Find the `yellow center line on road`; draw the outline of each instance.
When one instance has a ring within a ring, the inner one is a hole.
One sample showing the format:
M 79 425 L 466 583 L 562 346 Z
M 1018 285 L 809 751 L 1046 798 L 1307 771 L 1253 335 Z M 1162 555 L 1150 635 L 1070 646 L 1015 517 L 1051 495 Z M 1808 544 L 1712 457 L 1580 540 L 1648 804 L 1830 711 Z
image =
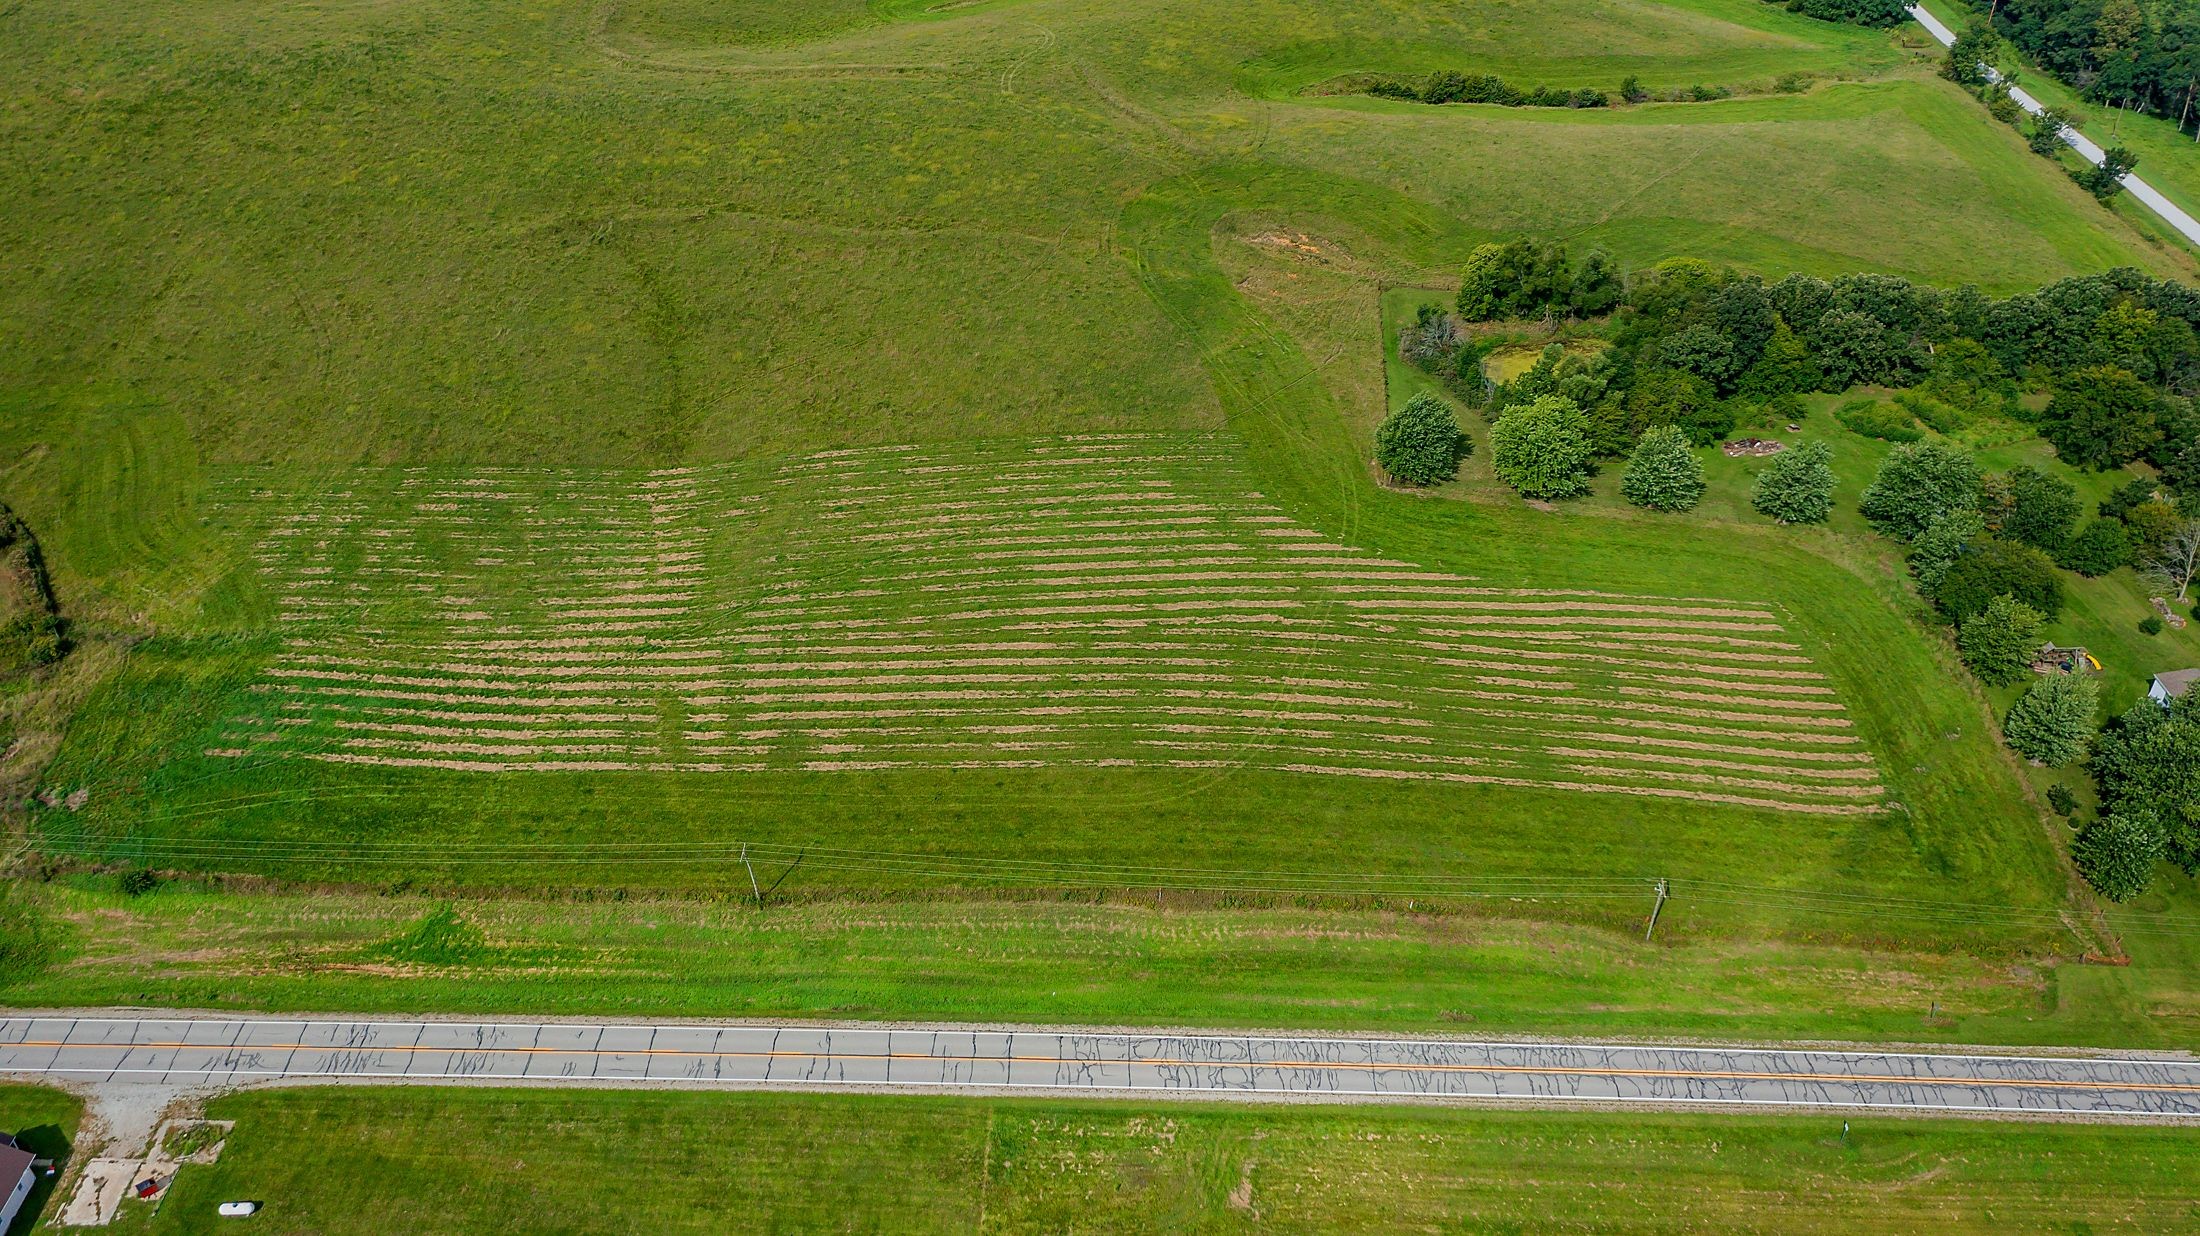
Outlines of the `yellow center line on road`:
M 1367 1072 L 1449 1073 L 1568 1077 L 1622 1077 L 1686 1080 L 1782 1081 L 2035 1089 L 2065 1089 L 2160 1093 L 2200 1093 L 2200 1083 L 2170 1083 L 1746 1071 L 1398 1062 L 1394 1063 L 1296 1060 L 1224 1061 L 1155 1057 L 1100 1059 L 1022 1055 L 964 1055 L 909 1052 L 854 1052 L 699 1050 L 667 1048 L 608 1049 L 525 1046 L 400 1046 L 374 1047 L 297 1043 L 246 1044 L 234 1046 L 169 1042 L 76 1044 L 53 1041 L 0 1042 L 0 1048 L 49 1048 L 78 1051 L 193 1050 L 228 1054 L 245 1051 L 299 1051 L 413 1055 L 435 1053 L 748 1059 L 794 1059 L 818 1061 L 910 1061 L 949 1064 L 1004 1064 L 1109 1065 L 1173 1068 L 1262 1068 Z

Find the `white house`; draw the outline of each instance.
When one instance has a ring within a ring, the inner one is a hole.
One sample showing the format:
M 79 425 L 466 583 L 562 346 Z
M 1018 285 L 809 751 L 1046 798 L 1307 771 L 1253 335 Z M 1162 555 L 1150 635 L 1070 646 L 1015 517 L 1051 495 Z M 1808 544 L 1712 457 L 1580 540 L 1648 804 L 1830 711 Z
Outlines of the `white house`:
M 2196 681 L 2200 681 L 2200 669 L 2186 669 L 2163 672 L 2154 676 L 2149 691 L 2149 698 L 2166 708 L 2171 700 L 2184 697 Z
M 12 1138 L 0 1137 L 0 1192 L 4 1192 L 4 1200 L 0 1200 L 0 1232 L 5 1232 L 26 1202 L 36 1181 L 33 1154 L 15 1144 Z

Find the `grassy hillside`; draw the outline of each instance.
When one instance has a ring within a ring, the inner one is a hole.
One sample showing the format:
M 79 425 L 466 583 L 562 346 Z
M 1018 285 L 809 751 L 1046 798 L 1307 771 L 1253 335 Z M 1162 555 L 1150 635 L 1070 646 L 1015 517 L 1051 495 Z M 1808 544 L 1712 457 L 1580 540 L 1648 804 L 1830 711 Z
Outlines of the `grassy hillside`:
M 465 1231 L 516 1221 L 576 1229 L 723 1230 L 729 1221 L 766 1230 L 1027 1231 L 1195 1231 L 1549 1227 L 1586 1231 L 2066 1231 L 2076 1227 L 2169 1229 L 2191 1220 L 2192 1138 L 2166 1129 L 1856 1119 L 1845 1136 L 1838 1118 L 1502 1113 L 1464 1109 L 1250 1108 L 751 1094 L 324 1089 L 253 1093 L 219 1100 L 208 1114 L 239 1122 L 218 1164 L 184 1168 L 151 1231 L 221 1230 L 212 1207 L 226 1197 L 263 1199 L 256 1227 L 278 1232 Z
M 1443 281 L 1479 240 L 1523 230 L 1607 245 L 1631 263 L 1695 253 L 1774 273 L 1868 268 L 2002 289 L 2122 263 L 2191 269 L 2086 197 L 1882 35 L 1801 19 L 1755 0 L 1563 5 L 1037 0 L 978 5 L 267 6 L 31 0 L 0 17 L 20 53 L 0 65 L 0 349 L 0 477 L 42 538 L 85 645 L 46 716 L 70 719 L 41 787 L 87 804 L 31 813 L 41 843 L 98 860 L 343 881 L 743 891 L 738 844 L 807 861 L 791 889 L 896 893 L 1004 882 L 970 856 L 1023 860 L 1024 885 L 1131 883 L 1126 869 L 1182 868 L 1185 883 L 1254 885 L 1282 871 L 1530 880 L 1591 895 L 1669 874 L 1756 889 L 1699 903 L 1705 930 L 1998 950 L 2071 946 L 2056 849 L 1973 694 L 1873 546 L 1763 526 L 1424 500 L 1376 487 L 1363 461 L 1385 392 L 1379 328 L 1385 287 Z M 1547 82 L 1764 85 L 1782 73 L 1851 78 L 1795 93 L 1573 113 L 1408 105 L 1298 93 L 1339 73 L 1442 66 Z

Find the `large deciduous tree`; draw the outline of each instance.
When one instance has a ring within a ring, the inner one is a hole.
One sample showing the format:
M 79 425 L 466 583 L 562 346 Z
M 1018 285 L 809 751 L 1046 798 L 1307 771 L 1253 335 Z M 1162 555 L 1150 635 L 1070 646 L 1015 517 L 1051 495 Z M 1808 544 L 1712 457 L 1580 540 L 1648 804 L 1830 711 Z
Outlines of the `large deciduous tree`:
M 1573 497 L 1586 491 L 1592 451 L 1585 418 L 1577 405 L 1554 394 L 1507 410 L 1490 429 L 1491 460 L 1498 477 L 1527 498 L 1550 499 Z
M 1375 451 L 1378 464 L 1395 480 L 1417 486 L 1427 486 L 1453 479 L 1470 445 L 1450 407 L 1431 394 L 1417 394 L 1382 423 L 1375 437 Z
M 1991 538 L 1968 543 L 1956 554 L 1931 594 L 1935 603 L 1951 620 L 1960 623 L 1983 611 L 1994 598 L 2006 594 L 2050 619 L 2060 612 L 2063 602 L 2062 584 L 2052 560 L 2033 547 Z
M 1757 480 L 1752 493 L 1752 504 L 1758 512 L 1783 523 L 1824 523 L 1830 514 L 1836 478 L 1830 464 L 1831 450 L 1823 441 L 1804 441 L 1776 456 Z
M 1912 542 L 1907 561 L 1920 592 L 1927 597 L 1933 596 L 1950 568 L 1967 547 L 1984 536 L 1986 531 L 1984 519 L 1975 509 L 1949 511 L 1936 518 Z
M 2080 672 L 2050 674 L 2027 689 L 2007 714 L 2002 730 L 2010 747 L 2026 758 L 2048 766 L 2066 765 L 2084 755 L 2086 744 L 2094 730 L 2094 718 L 2098 705 L 2097 681 Z
M 2200 520 L 2182 518 L 2167 530 L 2167 534 L 2147 545 L 2140 559 L 2140 569 L 2148 579 L 2166 590 L 2174 588 L 2178 601 L 2185 601 L 2196 573 L 2200 575 Z
M 2188 872 L 2200 869 L 2200 722 L 2193 714 L 2195 703 L 2176 699 L 2167 709 L 2143 697 L 2097 736 L 2088 766 L 2098 782 L 2103 811 L 2151 821 L 2162 829 L 2168 857 Z
M 2002 518 L 2001 535 L 2053 554 L 2069 542 L 2080 507 L 2075 488 L 2067 482 L 2047 475 L 2030 466 L 2019 466 L 2007 472 L 2005 489 L 2010 506 Z
M 2001 686 L 2021 681 L 2038 649 L 2043 618 L 2041 614 L 2006 594 L 1992 598 L 1983 610 L 1963 620 L 1958 632 L 1958 647 L 1965 664 L 1986 684 Z
M 1697 505 L 1706 487 L 1703 465 L 1693 453 L 1686 433 L 1676 426 L 1665 426 L 1646 432 L 1631 454 L 1622 477 L 1621 490 L 1624 497 L 1635 505 L 1662 511 L 1686 511 Z
M 2163 831 L 2151 818 L 2113 813 L 2088 825 L 2072 843 L 2072 857 L 2080 872 L 2101 895 L 2115 902 L 2126 902 L 2143 893 L 2151 883 L 2156 866 L 2165 855 L 2165 837 Z
M 1895 446 L 1860 499 L 1859 511 L 1881 533 L 1906 541 L 1917 537 L 1934 519 L 1951 511 L 1975 508 L 1980 490 L 1980 470 L 1969 454 L 1945 444 L 1930 442 Z
M 2067 463 L 2097 470 L 2120 467 L 2137 458 L 2161 437 L 2152 392 L 2129 370 L 2111 366 L 2088 366 L 2068 372 L 2057 383 L 2041 431 Z

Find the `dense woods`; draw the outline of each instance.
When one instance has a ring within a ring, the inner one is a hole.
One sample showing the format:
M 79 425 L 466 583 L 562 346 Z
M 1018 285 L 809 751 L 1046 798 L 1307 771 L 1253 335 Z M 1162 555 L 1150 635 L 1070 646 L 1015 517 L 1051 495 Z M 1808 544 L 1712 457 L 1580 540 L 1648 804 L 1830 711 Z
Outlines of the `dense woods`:
M 2094 102 L 2140 110 L 2172 119 L 2189 130 L 2200 124 L 2195 115 L 2195 93 L 2200 90 L 2200 3 L 2195 0 L 1999 0 L 1990 11 L 1995 30 L 2047 71 L 2067 81 Z

